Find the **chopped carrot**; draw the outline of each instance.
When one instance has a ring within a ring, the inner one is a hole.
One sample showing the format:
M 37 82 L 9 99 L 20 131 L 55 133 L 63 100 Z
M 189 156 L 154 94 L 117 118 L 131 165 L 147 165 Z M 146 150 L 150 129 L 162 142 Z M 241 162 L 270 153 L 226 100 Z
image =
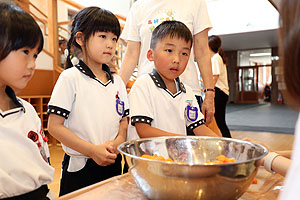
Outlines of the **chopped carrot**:
M 214 162 L 209 161 L 209 160 L 205 162 L 205 164 L 218 163 L 231 163 L 235 162 L 235 158 L 227 158 L 226 156 L 222 155 L 218 156 L 217 155 L 217 160 L 213 161 Z M 153 155 L 153 156 L 145 154 L 141 156 L 142 158 L 158 160 L 161 161 L 174 162 L 173 160 L 169 158 L 165 159 L 163 156 L 159 156 L 156 154 Z M 186 163 L 183 161 L 178 161 L 178 163 Z
M 219 155 L 221 156 L 217 156 L 217 160 L 213 161 L 214 162 L 209 161 L 209 160 L 205 162 L 205 164 L 218 163 L 231 163 L 235 162 L 235 158 L 228 158 L 224 155 Z
M 153 156 L 145 154 L 140 157 L 150 159 L 162 161 L 173 162 L 175 162 L 173 160 L 169 158 L 165 159 L 163 156 L 159 156 L 156 154 L 153 155 Z
M 172 159 L 168 158 L 167 157 L 166 161 L 173 162 L 174 162 Z
M 252 182 L 252 184 L 257 184 L 258 182 L 257 178 L 255 177 Z
M 151 159 L 153 158 L 153 156 L 145 154 L 140 157 L 144 158 Z

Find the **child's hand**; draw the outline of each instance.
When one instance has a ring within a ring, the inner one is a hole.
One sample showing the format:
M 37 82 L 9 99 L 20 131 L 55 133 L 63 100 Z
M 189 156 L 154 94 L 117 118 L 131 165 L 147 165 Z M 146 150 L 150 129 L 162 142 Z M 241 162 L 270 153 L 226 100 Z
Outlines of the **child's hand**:
M 117 156 L 114 152 L 113 154 L 113 149 L 111 145 L 107 144 L 101 144 L 99 145 L 94 145 L 92 150 L 92 154 L 91 158 L 99 165 L 102 166 L 106 166 L 114 163 Z
M 259 141 L 257 141 L 251 138 L 246 137 L 241 140 L 243 140 L 251 142 L 262 145 L 263 146 L 267 148 L 270 153 L 270 149 L 266 145 Z M 258 166 L 264 166 L 265 157 L 259 160 L 255 163 L 257 167 Z
M 241 140 L 243 140 L 251 142 L 262 145 L 263 146 L 267 148 L 269 152 L 270 151 L 271 151 L 268 146 L 267 146 L 263 143 L 259 141 L 257 141 L 251 138 L 246 137 Z
M 107 149 L 110 153 L 116 153 L 116 150 L 114 141 L 110 140 L 105 143 L 107 146 L 108 144 Z

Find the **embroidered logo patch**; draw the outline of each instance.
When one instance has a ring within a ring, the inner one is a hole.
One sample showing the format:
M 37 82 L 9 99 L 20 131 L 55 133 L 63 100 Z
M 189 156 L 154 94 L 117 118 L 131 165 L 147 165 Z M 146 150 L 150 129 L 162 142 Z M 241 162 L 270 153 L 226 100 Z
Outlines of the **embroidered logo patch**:
M 34 142 L 36 142 L 38 139 L 38 134 L 36 132 L 32 131 L 30 131 L 27 136 L 27 137 L 33 141 Z

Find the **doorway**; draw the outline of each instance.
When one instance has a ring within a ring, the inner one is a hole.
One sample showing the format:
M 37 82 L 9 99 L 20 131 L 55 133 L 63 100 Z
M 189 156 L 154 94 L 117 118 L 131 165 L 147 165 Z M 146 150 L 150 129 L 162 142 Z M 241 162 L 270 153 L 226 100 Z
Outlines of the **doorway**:
M 238 51 L 238 61 L 239 65 L 237 68 L 237 86 L 238 91 L 237 100 L 238 103 L 245 103 L 252 104 L 265 103 L 270 102 L 271 91 L 272 75 L 271 70 L 272 72 L 271 61 L 271 49 L 257 49 L 259 50 Z

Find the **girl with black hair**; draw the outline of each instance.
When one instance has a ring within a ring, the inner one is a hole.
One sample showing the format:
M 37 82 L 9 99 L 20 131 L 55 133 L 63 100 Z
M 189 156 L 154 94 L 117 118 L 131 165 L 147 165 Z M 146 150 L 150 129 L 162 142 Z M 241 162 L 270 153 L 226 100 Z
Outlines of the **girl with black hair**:
M 226 137 L 231 138 L 231 135 L 226 123 L 225 117 L 226 111 L 226 106 L 229 96 L 229 89 L 228 84 L 226 64 L 226 60 L 224 52 L 222 48 L 221 47 L 221 39 L 219 36 L 213 35 L 208 37 L 208 42 L 210 51 L 212 67 L 213 79 L 213 83 L 215 91 L 215 112 L 214 117 L 215 115 L 216 122 L 221 132 L 223 137 Z
M 41 126 L 41 122 L 35 110 L 31 104 L 16 96 L 15 91 L 19 91 L 25 88 L 27 84 L 34 74 L 36 58 L 43 48 L 43 36 L 41 30 L 38 25 L 30 15 L 19 8 L 4 3 L 0 3 L 0 159 L 0 199 L 49 199 L 49 190 L 47 186 L 52 180 L 54 175 L 54 170 L 49 164 L 49 151 L 47 143 L 47 139 L 43 133 Z
M 82 50 L 82 58 L 77 65 L 73 66 L 71 62 L 70 55 L 67 55 L 67 69 L 62 72 L 56 84 L 49 102 L 48 107 L 49 118 L 48 127 L 50 134 L 60 141 L 66 154 L 62 166 L 62 174 L 60 188 L 60 196 L 111 177 L 117 175 L 121 175 L 121 156 L 117 151 L 117 146 L 126 140 L 127 135 L 128 119 L 129 110 L 126 89 L 124 83 L 118 75 L 112 73 L 106 64 L 111 60 L 115 52 L 117 43 L 120 33 L 120 25 L 118 19 L 110 11 L 96 7 L 88 7 L 79 11 L 73 20 L 70 39 L 67 44 L 69 53 L 72 45 Z

